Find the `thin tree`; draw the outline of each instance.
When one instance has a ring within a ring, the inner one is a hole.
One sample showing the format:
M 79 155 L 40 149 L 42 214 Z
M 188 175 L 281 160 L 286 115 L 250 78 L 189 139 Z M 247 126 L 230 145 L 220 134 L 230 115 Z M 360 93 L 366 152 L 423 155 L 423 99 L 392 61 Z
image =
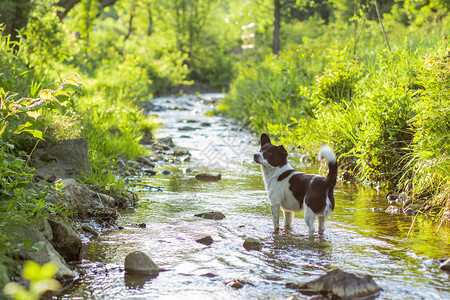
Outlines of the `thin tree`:
M 282 6 L 280 0 L 274 0 L 274 15 L 273 32 L 273 36 L 272 53 L 276 55 L 279 53 L 280 47 L 280 37 L 281 17 L 281 10 Z
M 373 0 L 375 1 L 375 4 L 376 10 L 378 17 L 383 33 L 384 37 L 386 41 L 389 51 L 391 51 L 390 45 L 384 28 L 381 16 L 379 9 L 378 3 L 377 0 Z

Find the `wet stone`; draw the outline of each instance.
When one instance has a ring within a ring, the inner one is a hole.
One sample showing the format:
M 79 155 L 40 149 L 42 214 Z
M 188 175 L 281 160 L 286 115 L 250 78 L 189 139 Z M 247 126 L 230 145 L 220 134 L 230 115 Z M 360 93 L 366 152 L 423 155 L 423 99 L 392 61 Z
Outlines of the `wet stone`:
M 263 245 L 261 241 L 258 240 L 253 238 L 248 238 L 244 241 L 243 245 L 246 250 L 261 250 L 262 246 Z
M 317 279 L 302 285 L 291 283 L 286 284 L 287 287 L 299 290 L 301 293 L 311 295 L 321 293 L 330 293 L 341 298 L 348 299 L 365 297 L 379 292 L 381 289 L 375 282 L 371 275 L 362 275 L 345 272 L 339 269 L 335 269 L 322 276 Z
M 208 219 L 221 220 L 225 218 L 225 216 L 223 213 L 215 211 L 210 211 L 212 212 L 207 212 L 196 214 L 193 216 L 200 217 L 206 219 Z
M 196 240 L 197 244 L 198 243 L 209 246 L 210 245 L 214 242 L 211 236 L 206 236 L 204 237 Z
M 138 169 L 140 166 L 140 164 L 136 161 L 130 160 L 127 162 L 127 166 L 132 168 L 134 169 Z
M 156 175 L 157 173 L 158 172 L 154 169 L 149 168 L 146 168 L 141 170 L 144 174 L 146 174 L 150 176 Z
M 399 213 L 399 209 L 396 207 L 392 205 L 388 207 L 385 211 L 388 213 L 394 214 L 398 214 Z
M 178 128 L 179 131 L 195 131 L 197 128 L 189 126 L 186 126 Z
M 158 274 L 160 270 L 158 266 L 144 253 L 140 251 L 136 251 L 127 255 L 125 259 L 125 270 L 127 273 L 134 274 L 150 275 L 154 275 Z
M 445 258 L 440 260 L 441 264 L 440 265 L 440 269 L 444 271 L 450 272 L 450 258 Z
M 93 235 L 94 237 L 98 237 L 99 235 L 99 234 L 94 228 L 89 225 L 85 224 L 84 223 L 81 227 L 82 230 Z
M 168 176 L 172 174 L 173 173 L 169 170 L 164 170 L 160 173 L 163 175 Z
M 206 273 L 201 275 L 199 275 L 203 277 L 214 278 L 218 276 L 219 275 L 214 274 L 209 272 L 210 273 Z
M 150 159 L 144 156 L 141 156 L 137 158 L 137 162 L 138 162 L 153 168 L 155 167 L 155 163 L 151 161 L 150 160 Z
M 233 288 L 238 289 L 242 288 L 243 286 L 247 284 L 253 286 L 255 286 L 249 282 L 245 280 L 238 279 L 234 279 L 234 280 L 227 282 L 226 285 Z
M 221 174 L 219 173 L 208 173 L 204 172 L 206 173 L 199 173 L 195 175 L 195 177 L 198 181 L 207 182 L 213 182 L 221 180 Z

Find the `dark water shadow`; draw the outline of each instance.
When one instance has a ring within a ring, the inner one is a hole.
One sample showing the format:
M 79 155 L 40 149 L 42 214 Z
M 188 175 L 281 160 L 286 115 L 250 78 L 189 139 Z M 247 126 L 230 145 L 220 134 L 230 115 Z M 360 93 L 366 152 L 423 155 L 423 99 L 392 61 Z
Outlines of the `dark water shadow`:
M 158 274 L 150 275 L 139 274 L 135 274 L 125 273 L 124 276 L 124 282 L 127 289 L 139 290 L 143 288 L 146 283 L 150 282 L 150 281 L 158 276 Z

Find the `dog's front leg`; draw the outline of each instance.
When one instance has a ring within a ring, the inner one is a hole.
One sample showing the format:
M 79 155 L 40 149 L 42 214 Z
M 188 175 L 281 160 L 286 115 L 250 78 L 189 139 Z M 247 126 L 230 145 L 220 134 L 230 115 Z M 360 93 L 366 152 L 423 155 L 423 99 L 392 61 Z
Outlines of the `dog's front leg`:
M 283 210 L 285 222 L 284 226 L 286 230 L 292 229 L 292 225 L 294 216 L 294 214 L 293 212 L 285 211 Z
M 272 219 L 273 219 L 274 230 L 275 232 L 279 232 L 279 224 L 280 208 L 281 204 L 279 203 L 272 203 L 271 206 Z

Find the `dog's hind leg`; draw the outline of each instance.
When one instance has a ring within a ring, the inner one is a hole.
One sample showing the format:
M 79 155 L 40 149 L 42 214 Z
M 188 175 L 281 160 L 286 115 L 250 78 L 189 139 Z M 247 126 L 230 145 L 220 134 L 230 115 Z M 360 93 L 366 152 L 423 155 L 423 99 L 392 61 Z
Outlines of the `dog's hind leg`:
M 319 234 L 323 234 L 325 230 L 325 220 L 326 220 L 325 216 L 318 216 L 318 226 Z
M 304 216 L 305 222 L 308 227 L 309 238 L 314 236 L 315 228 L 314 221 L 315 223 L 316 214 L 306 205 L 305 204 L 304 212 Z
M 293 212 L 285 211 L 283 209 L 285 223 L 284 224 L 285 229 L 291 229 L 292 227 L 293 220 L 294 216 L 294 214 Z
M 277 232 L 279 231 L 279 224 L 280 210 L 281 204 L 279 203 L 277 204 L 272 204 L 271 207 L 271 211 L 273 222 L 274 227 L 274 231 Z

